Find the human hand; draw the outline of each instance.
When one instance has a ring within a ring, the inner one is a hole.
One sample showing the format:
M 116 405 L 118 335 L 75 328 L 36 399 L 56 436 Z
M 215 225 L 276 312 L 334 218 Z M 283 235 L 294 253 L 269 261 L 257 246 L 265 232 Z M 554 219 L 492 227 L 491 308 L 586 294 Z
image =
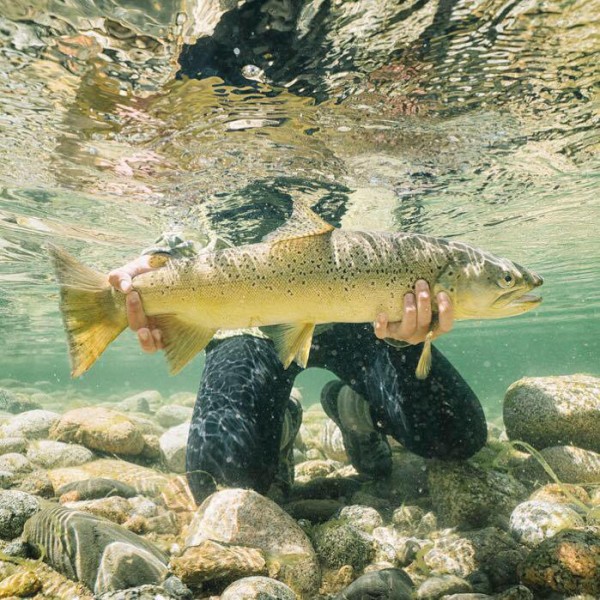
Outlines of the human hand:
M 138 341 L 143 351 L 153 353 L 163 348 L 161 334 L 152 318 L 146 315 L 138 292 L 133 290 L 132 279 L 136 276 L 156 269 L 157 267 L 151 265 L 152 255 L 144 255 L 110 272 L 108 276 L 109 283 L 117 290 L 127 294 L 126 307 L 129 326 L 137 335 Z
M 374 324 L 374 332 L 377 338 L 381 339 L 388 338 L 406 342 L 412 345 L 424 342 L 425 338 L 431 327 L 432 319 L 432 305 L 429 284 L 423 280 L 418 280 L 415 285 L 415 294 L 407 293 L 404 298 L 404 307 L 402 320 L 397 322 L 389 322 L 387 314 L 383 313 L 379 314 Z M 438 322 L 434 331 L 434 338 L 452 329 L 454 318 L 453 306 L 446 292 L 439 292 L 436 297 L 438 308 Z

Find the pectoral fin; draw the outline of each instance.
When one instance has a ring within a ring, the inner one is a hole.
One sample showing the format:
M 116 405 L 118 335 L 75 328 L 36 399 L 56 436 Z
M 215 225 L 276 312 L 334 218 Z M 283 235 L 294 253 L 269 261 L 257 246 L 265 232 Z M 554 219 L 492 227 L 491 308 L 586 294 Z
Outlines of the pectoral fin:
M 174 315 L 167 314 L 152 317 L 162 334 L 162 339 L 171 375 L 178 373 L 195 355 L 205 348 L 212 338 L 216 330 L 189 323 Z
M 315 324 L 311 323 L 293 323 L 280 325 L 262 327 L 261 329 L 273 340 L 276 350 L 286 370 L 294 359 L 303 369 L 307 365 Z
M 425 339 L 421 356 L 418 363 L 415 374 L 418 379 L 422 380 L 427 378 L 431 369 L 432 359 L 432 340 L 434 335 L 434 331 L 429 331 Z

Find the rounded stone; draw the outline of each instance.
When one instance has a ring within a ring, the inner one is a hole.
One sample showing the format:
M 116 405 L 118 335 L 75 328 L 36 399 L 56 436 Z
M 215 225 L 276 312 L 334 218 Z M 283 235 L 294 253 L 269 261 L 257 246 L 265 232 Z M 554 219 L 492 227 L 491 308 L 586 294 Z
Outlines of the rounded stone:
M 305 481 L 326 476 L 334 472 L 340 464 L 330 460 L 321 460 L 318 459 L 314 460 L 308 460 L 296 466 L 295 473 L 296 479 L 299 481 Z
M 510 531 L 515 538 L 522 543 L 531 547 L 554 535 L 559 531 L 565 529 L 584 526 L 584 520 L 576 511 L 568 506 L 537 500 L 520 503 L 513 511 L 510 517 Z
M 278 572 L 277 577 L 302 595 L 308 597 L 314 597 L 319 586 L 320 578 L 319 566 L 312 546 L 306 535 L 294 520 L 271 500 L 251 490 L 227 489 L 212 494 L 198 508 L 188 528 L 187 546 L 199 545 L 203 541 L 208 539 L 233 545 L 253 547 L 261 549 L 268 558 L 270 572 L 275 568 Z
M 534 596 L 531 590 L 526 587 L 522 585 L 517 585 L 509 588 L 494 596 L 494 600 L 534 600 Z
M 155 415 L 156 422 L 163 427 L 168 428 L 176 426 L 191 420 L 193 409 L 190 407 L 175 405 L 165 405 L 158 409 Z
M 171 428 L 161 435 L 159 440 L 160 448 L 163 454 L 167 468 L 174 473 L 185 473 L 186 469 L 185 465 L 188 435 L 189 435 L 189 424 L 185 423 Z
M 34 514 L 40 510 L 40 504 L 37 498 L 27 493 L 14 490 L 0 491 L 0 538 L 11 540 L 22 533 L 25 522 Z
M 345 507 L 340 511 L 339 518 L 345 521 L 356 528 L 367 533 L 372 533 L 374 529 L 383 525 L 383 520 L 378 511 L 371 507 L 358 505 L 351 505 Z
M 182 600 L 181 598 L 168 593 L 168 591 L 162 586 L 149 584 L 122 590 L 114 591 L 110 591 L 94 596 L 94 600 Z M 187 598 L 193 598 L 190 594 Z
M 590 496 L 584 488 L 576 485 L 562 483 L 560 484 L 553 483 L 547 484 L 537 489 L 530 495 L 529 500 L 537 500 L 549 502 L 556 504 L 572 504 L 577 505 L 580 503 L 589 504 L 591 500 Z
M 31 471 L 33 467 L 27 457 L 18 453 L 8 453 L 0 456 L 0 471 L 5 471 L 15 473 L 26 473 Z
M 97 450 L 110 453 L 126 455 L 138 455 L 144 450 L 145 444 L 142 433 L 129 418 L 114 411 L 98 407 L 87 407 L 69 411 L 62 416 L 58 422 L 54 424 L 50 432 L 50 437 L 55 440 L 81 444 L 92 450 Z
M 9 437 L 0 439 L 0 455 L 11 453 L 26 453 L 28 440 L 23 437 Z
M 409 576 L 401 569 L 390 568 L 370 572 L 363 575 L 357 579 L 335 597 L 335 600 L 363 600 L 368 598 L 370 600 L 412 600 L 414 596 L 413 583 Z
M 419 600 L 437 600 L 442 597 L 452 594 L 463 593 L 472 591 L 471 585 L 466 580 L 454 575 L 447 574 L 428 578 L 420 585 L 415 596 Z
M 54 468 L 68 467 L 81 465 L 94 459 L 94 455 L 89 449 L 77 444 L 68 444 L 61 442 L 46 440 L 31 443 L 27 451 L 27 458 L 31 461 L 47 469 Z
M 169 567 L 171 572 L 181 579 L 185 584 L 195 587 L 200 586 L 209 581 L 224 581 L 228 582 L 245 577 L 263 575 L 267 573 L 265 557 L 263 552 L 255 548 L 227 545 L 223 545 L 211 540 L 205 540 L 202 544 L 187 548 L 181 556 L 172 557 Z
M 21 437 L 29 440 L 36 439 L 47 438 L 51 427 L 61 418 L 59 414 L 55 412 L 44 410 L 31 410 L 15 416 L 9 422 L 2 425 L 0 431 L 5 438 L 12 437 Z
M 158 512 L 158 507 L 155 503 L 148 499 L 142 496 L 136 496 L 129 499 L 129 504 L 131 505 L 133 514 L 143 516 L 141 517 L 150 518 L 156 516 Z
M 524 378 L 511 385 L 506 392 L 503 409 L 505 426 L 509 439 L 526 441 L 538 449 L 561 445 L 570 445 L 594 451 L 600 452 L 600 379 L 584 375 L 533 378 Z
M 267 577 L 257 576 L 240 579 L 226 588 L 221 595 L 220 600 L 296 600 L 297 596 L 288 586 L 281 582 Z
M 103 518 L 55 505 L 44 508 L 27 521 L 22 538 L 31 545 L 43 545 L 45 552 L 44 561 L 55 570 L 86 585 L 97 595 L 110 591 L 137 587 L 145 584 L 158 585 L 163 581 L 167 573 L 167 556 L 149 541 Z
M 572 446 L 554 446 L 540 451 L 541 456 L 548 464 L 562 483 L 583 484 L 600 482 L 600 454 L 595 452 Z M 531 456 L 514 472 L 523 481 L 536 483 L 551 481 L 550 477 L 535 457 Z
M 127 412 L 137 412 L 149 414 L 151 413 L 150 405 L 159 405 L 162 401 L 162 396 L 158 391 L 152 390 L 147 391 L 135 394 L 126 398 L 117 404 L 117 410 Z
M 133 488 L 135 493 L 128 495 L 142 494 L 154 497 L 167 491 L 172 480 L 167 475 L 156 470 L 141 466 L 127 461 L 115 459 L 99 459 L 76 467 L 72 467 L 49 470 L 48 474 L 55 489 L 61 490 L 64 485 L 91 479 L 114 479 Z M 119 495 L 126 495 L 119 490 Z
M 36 401 L 25 394 L 14 392 L 4 388 L 0 388 L 0 410 L 15 414 L 37 409 L 41 409 L 41 405 Z

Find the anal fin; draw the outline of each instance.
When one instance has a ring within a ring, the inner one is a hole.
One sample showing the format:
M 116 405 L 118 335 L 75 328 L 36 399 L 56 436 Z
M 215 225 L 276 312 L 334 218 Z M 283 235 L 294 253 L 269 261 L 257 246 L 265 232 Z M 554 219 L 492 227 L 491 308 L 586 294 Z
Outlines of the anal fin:
M 278 325 L 260 327 L 273 341 L 277 352 L 281 361 L 286 369 L 287 369 L 294 359 L 303 369 L 307 364 L 313 335 L 315 327 L 315 323 L 293 323 Z
M 169 314 L 163 314 L 152 317 L 162 335 L 162 340 L 169 367 L 170 374 L 173 375 L 179 372 L 194 356 L 205 348 L 215 334 L 216 329 L 211 329 L 188 322 L 175 315 Z

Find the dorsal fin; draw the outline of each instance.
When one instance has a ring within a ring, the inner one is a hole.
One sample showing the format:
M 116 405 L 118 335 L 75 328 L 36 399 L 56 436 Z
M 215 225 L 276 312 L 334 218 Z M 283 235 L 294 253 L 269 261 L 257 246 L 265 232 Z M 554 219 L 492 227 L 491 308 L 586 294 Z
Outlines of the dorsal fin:
M 262 241 L 274 243 L 281 241 L 314 236 L 328 233 L 336 228 L 325 221 L 315 213 L 311 209 L 309 204 L 304 200 L 295 199 L 293 203 L 292 215 L 286 223 L 264 237 Z

